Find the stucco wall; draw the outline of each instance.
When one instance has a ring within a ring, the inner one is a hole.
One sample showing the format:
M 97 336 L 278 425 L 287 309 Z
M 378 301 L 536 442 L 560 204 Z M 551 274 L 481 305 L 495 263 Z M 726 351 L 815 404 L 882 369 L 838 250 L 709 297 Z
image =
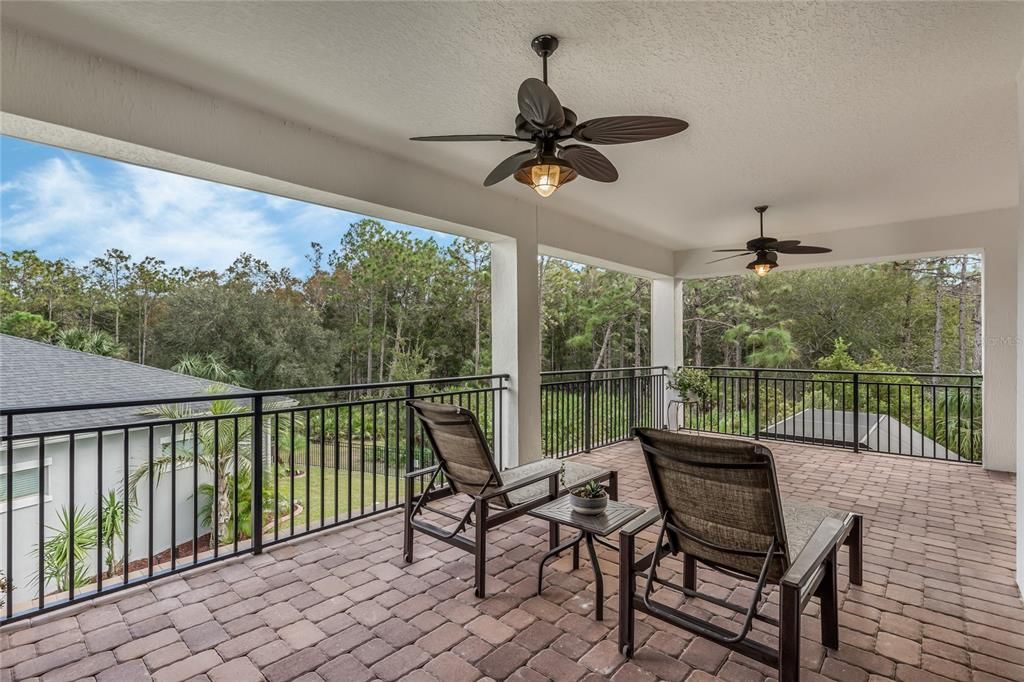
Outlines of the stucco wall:
M 170 512 L 174 512 L 176 545 L 190 541 L 193 535 L 193 508 L 192 504 L 193 466 L 181 466 L 176 475 L 176 494 L 172 505 L 170 474 L 155 482 L 152 501 L 144 478 L 138 492 L 138 517 L 129 527 L 129 555 L 132 561 L 148 558 L 148 521 L 150 510 L 154 510 L 153 546 L 155 555 L 169 549 L 171 533 Z M 97 496 L 115 488 L 120 491 L 123 485 L 123 432 L 109 432 L 104 435 L 102 477 L 101 481 L 96 435 L 92 434 L 77 436 L 75 443 L 74 468 L 74 506 L 83 511 L 97 510 Z M 13 556 L 14 568 L 12 575 L 15 609 L 37 599 L 36 577 L 38 570 L 36 550 L 39 540 L 38 502 L 14 508 Z M 70 467 L 68 438 L 47 440 L 44 446 L 44 461 L 49 461 L 49 488 L 44 507 L 44 541 L 55 534 L 60 510 L 70 508 Z M 148 459 L 148 429 L 129 431 L 129 476 Z M 15 449 L 15 467 L 22 463 L 39 463 L 39 443 L 31 442 Z M 170 438 L 170 427 L 155 427 L 154 432 L 154 452 L 159 454 L 162 442 Z M 94 549 L 89 554 L 87 565 L 89 575 L 95 575 L 97 557 Z M 212 475 L 200 468 L 198 478 L 200 484 L 212 482 Z M 0 546 L 0 566 L 6 565 L 6 537 Z M 201 537 L 211 529 L 199 523 L 198 533 Z M 119 543 L 114 555 L 119 558 L 123 551 Z M 0 536 L 6 532 L 6 523 L 0 523 Z M 49 583 L 46 592 L 52 592 L 56 585 Z M 79 589 L 86 591 L 93 589 L 91 585 Z M 5 505 L 0 520 L 6 515 Z

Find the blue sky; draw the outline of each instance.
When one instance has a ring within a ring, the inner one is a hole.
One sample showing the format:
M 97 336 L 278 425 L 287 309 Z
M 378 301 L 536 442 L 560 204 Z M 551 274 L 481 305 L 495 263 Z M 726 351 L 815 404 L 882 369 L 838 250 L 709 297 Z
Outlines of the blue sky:
M 273 268 L 287 267 L 301 276 L 310 270 L 305 257 L 311 241 L 321 242 L 327 252 L 335 248 L 349 224 L 365 216 L 133 165 L 0 135 L 0 249 L 33 249 L 46 259 L 65 258 L 82 265 L 109 248 L 119 248 L 138 260 L 150 255 L 165 260 L 169 266 L 199 267 L 222 270 L 244 251 L 268 261 Z M 389 228 L 410 230 L 419 238 L 435 237 L 442 244 L 451 243 L 452 236 L 382 220 Z

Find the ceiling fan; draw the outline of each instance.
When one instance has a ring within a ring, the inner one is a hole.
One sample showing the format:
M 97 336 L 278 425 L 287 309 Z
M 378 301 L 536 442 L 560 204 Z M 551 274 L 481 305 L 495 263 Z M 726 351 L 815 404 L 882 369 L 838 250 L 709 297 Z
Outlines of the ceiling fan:
M 746 268 L 752 270 L 759 276 L 765 276 L 773 269 L 778 267 L 778 253 L 798 255 L 799 254 L 818 254 L 832 252 L 830 248 L 815 246 L 801 245 L 800 240 L 789 240 L 781 241 L 774 238 L 764 236 L 763 221 L 764 213 L 768 209 L 767 205 L 754 207 L 760 218 L 760 236 L 747 242 L 744 249 L 717 249 L 713 252 L 740 252 L 733 255 L 711 261 L 708 264 L 748 255 L 756 255 L 755 260 L 747 264 Z
M 568 140 L 597 144 L 621 144 L 655 139 L 681 132 L 688 127 L 688 122 L 679 119 L 656 116 L 619 116 L 598 118 L 578 123 L 576 113 L 562 105 L 547 83 L 547 59 L 558 48 L 559 40 L 554 36 L 545 34 L 535 37 L 530 44 L 543 61 L 543 80 L 528 78 L 521 85 L 518 92 L 519 113 L 515 117 L 515 134 L 480 134 L 413 137 L 414 141 L 494 141 L 531 143 L 532 147 L 514 154 L 497 165 L 484 181 L 484 186 L 491 186 L 510 176 L 534 189 L 541 197 L 548 197 L 558 188 L 580 176 L 600 182 L 613 182 L 618 179 L 618 171 L 600 151 L 582 144 L 561 144 Z

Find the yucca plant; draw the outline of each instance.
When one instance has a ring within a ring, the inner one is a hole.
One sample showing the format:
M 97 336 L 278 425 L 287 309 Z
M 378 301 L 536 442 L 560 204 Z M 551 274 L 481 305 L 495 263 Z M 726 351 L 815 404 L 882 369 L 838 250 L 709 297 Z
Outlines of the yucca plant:
M 44 584 L 53 582 L 59 592 L 67 591 L 69 587 L 70 557 L 74 556 L 74 574 L 71 578 L 75 587 L 87 584 L 91 578 L 88 565 L 89 555 L 97 546 L 97 519 L 95 510 L 76 507 L 71 515 L 65 507 L 61 507 L 57 514 L 57 525 L 45 527 L 54 534 L 45 541 L 41 547 L 37 546 L 34 553 L 38 556 L 42 551 Z M 74 527 L 72 536 L 72 517 Z
M 113 575 L 118 563 L 116 559 L 116 547 L 123 545 L 124 516 L 127 510 L 129 524 L 138 519 L 138 506 L 130 501 L 126 505 L 122 494 L 120 497 L 115 489 L 110 489 L 104 497 L 102 503 L 102 514 L 101 518 L 102 536 L 105 550 L 106 576 Z M 122 555 L 120 563 L 126 566 L 127 557 Z

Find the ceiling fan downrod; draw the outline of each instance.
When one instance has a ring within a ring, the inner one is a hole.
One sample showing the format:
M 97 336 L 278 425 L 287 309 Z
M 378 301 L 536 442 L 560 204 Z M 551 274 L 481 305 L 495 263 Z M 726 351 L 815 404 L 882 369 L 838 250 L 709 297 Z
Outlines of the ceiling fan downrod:
M 548 34 L 543 34 L 535 37 L 531 42 L 531 45 L 534 50 L 543 60 L 543 75 L 542 80 L 546 85 L 548 82 L 548 57 L 558 48 L 559 42 L 556 36 Z
M 764 238 L 763 222 L 764 212 L 770 207 L 767 205 L 762 205 L 760 206 L 756 206 L 755 209 L 759 214 L 760 218 L 760 237 Z

